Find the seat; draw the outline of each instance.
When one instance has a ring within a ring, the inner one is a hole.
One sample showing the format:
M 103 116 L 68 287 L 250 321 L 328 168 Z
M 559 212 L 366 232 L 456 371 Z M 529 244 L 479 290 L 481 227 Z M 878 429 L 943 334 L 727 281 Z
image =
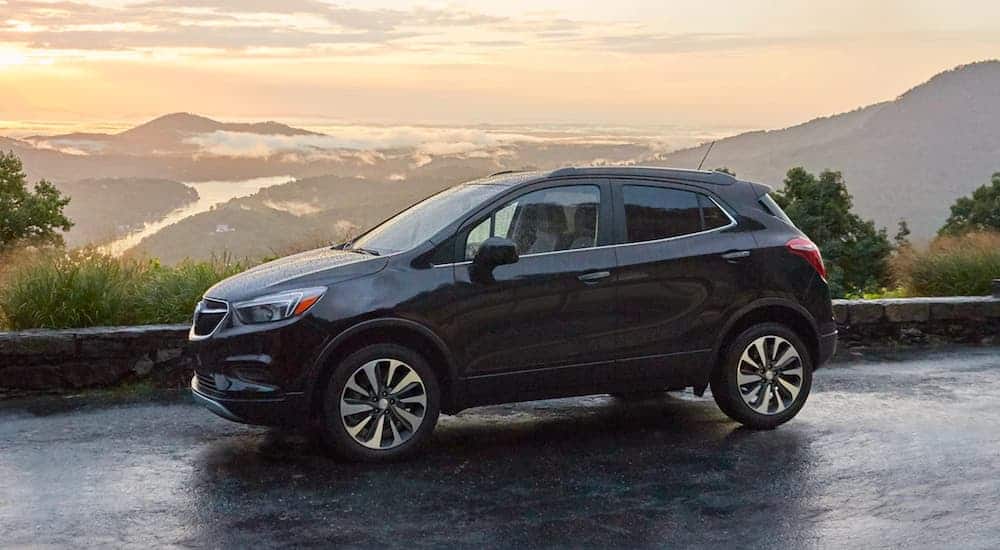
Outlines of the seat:
M 566 241 L 569 237 L 567 220 L 563 207 L 553 204 L 543 204 L 527 205 L 519 222 L 518 233 L 514 240 L 521 254 L 532 254 L 548 252 L 564 249 Z
M 597 231 L 597 217 L 598 213 L 596 204 L 584 204 L 577 207 L 574 214 L 574 237 L 568 248 L 573 249 L 592 247 L 596 245 Z

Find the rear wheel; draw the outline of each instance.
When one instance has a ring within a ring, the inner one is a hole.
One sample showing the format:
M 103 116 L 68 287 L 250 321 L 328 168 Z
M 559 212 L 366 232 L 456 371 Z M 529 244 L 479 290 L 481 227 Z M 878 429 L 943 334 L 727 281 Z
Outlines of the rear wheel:
M 812 363 L 808 350 L 796 333 L 787 327 L 777 323 L 764 323 L 745 330 L 732 341 L 711 382 L 713 396 L 720 409 L 731 418 L 749 427 L 757 429 L 771 429 L 793 418 L 803 406 L 811 389 Z
M 325 443 L 339 456 L 350 460 L 369 461 L 385 461 L 398 459 L 413 453 L 425 442 L 434 428 L 439 414 L 440 392 L 436 376 L 422 356 L 410 349 L 393 344 L 374 344 L 351 354 L 334 369 L 328 381 L 324 397 L 321 432 Z

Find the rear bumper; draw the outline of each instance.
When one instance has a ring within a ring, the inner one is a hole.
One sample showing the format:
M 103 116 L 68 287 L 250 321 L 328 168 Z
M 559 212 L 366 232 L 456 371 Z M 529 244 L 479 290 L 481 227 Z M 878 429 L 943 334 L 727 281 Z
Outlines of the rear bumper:
M 824 335 L 820 335 L 818 345 L 819 356 L 815 367 L 819 367 L 826 363 L 834 354 L 836 352 L 838 332 L 835 328 L 833 331 Z
M 191 380 L 191 390 L 195 401 L 213 413 L 228 420 L 248 424 L 270 426 L 293 426 L 302 424 L 307 417 L 303 413 L 304 400 L 302 394 L 285 394 L 279 397 L 271 396 L 256 398 L 241 397 L 237 398 L 226 397 L 199 387 L 197 375 Z

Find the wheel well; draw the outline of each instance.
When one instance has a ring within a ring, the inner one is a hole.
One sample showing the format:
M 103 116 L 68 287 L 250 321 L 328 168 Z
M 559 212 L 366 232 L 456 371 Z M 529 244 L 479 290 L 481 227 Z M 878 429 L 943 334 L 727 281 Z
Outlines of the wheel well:
M 746 313 L 727 330 L 716 353 L 715 363 L 716 369 L 721 362 L 727 346 L 737 335 L 754 325 L 767 322 L 775 322 L 785 325 L 799 336 L 807 347 L 814 365 L 819 355 L 819 341 L 818 336 L 813 326 L 805 315 L 789 307 L 778 305 L 769 305 L 754 309 Z
M 322 394 L 325 389 L 324 384 L 330 373 L 340 361 L 361 348 L 378 343 L 391 343 L 407 347 L 421 354 L 437 376 L 442 394 L 441 399 L 442 409 L 447 409 L 452 397 L 452 382 L 449 370 L 448 360 L 444 352 L 433 339 L 417 330 L 401 326 L 378 326 L 365 329 L 349 336 L 345 341 L 338 344 L 326 359 L 314 385 L 311 402 L 314 414 L 322 402 Z

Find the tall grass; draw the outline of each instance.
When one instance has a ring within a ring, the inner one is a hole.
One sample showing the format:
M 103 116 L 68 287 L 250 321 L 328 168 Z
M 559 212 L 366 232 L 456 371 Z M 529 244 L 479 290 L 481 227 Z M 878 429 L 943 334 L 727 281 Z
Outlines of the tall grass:
M 892 263 L 892 270 L 895 278 L 909 296 L 965 296 L 988 295 L 991 291 L 991 279 L 1000 277 L 1000 233 L 971 233 L 960 236 L 938 237 L 924 250 L 907 250 L 899 253 Z
M 6 329 L 63 328 L 183 322 L 190 318 L 193 308 L 204 291 L 214 283 L 243 269 L 242 265 L 227 260 L 204 262 L 185 262 L 173 267 L 162 266 L 156 260 L 111 257 L 90 248 L 68 252 L 59 250 L 41 251 L 22 251 L 17 257 L 6 257 L 0 279 L 0 322 Z
M 243 263 L 231 261 L 227 256 L 209 261 L 200 261 L 186 260 L 172 267 L 165 267 L 157 264 L 149 272 L 139 305 L 141 318 L 147 323 L 178 323 L 190 320 L 195 306 L 207 289 L 219 281 L 247 269 Z

